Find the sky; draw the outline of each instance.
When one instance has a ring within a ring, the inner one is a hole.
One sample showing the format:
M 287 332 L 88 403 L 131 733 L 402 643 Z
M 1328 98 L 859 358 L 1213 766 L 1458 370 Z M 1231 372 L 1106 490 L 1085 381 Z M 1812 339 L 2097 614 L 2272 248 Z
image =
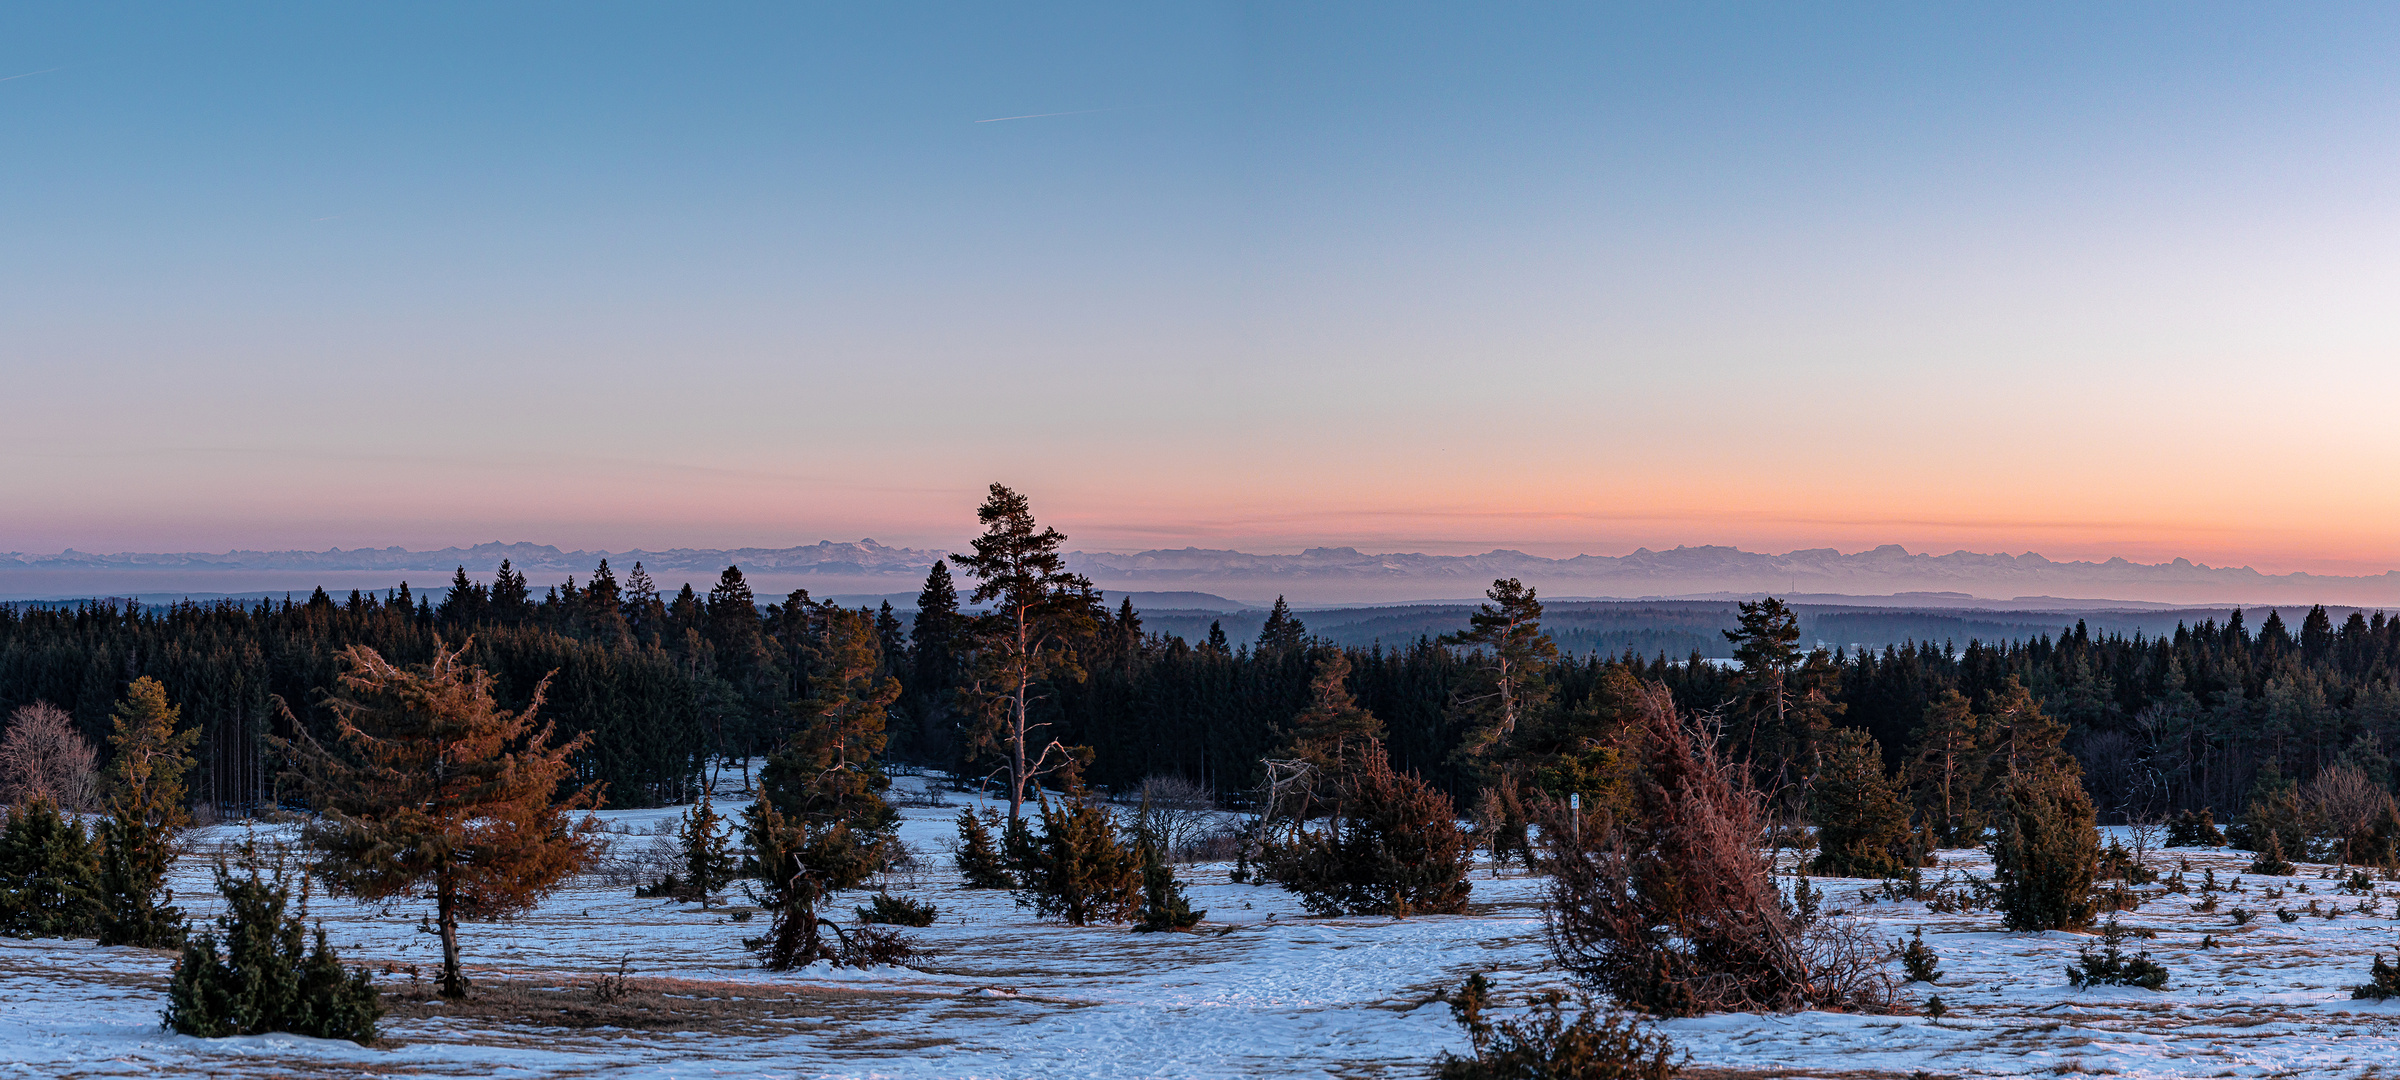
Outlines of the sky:
M 1221 547 L 1619 554 L 1680 544 L 2000 551 L 2350 573 L 2400 567 L 2400 60 L 2400 10 L 2386 5 L 1219 5 L 71 4 L 0 7 L 0 551 L 217 550 L 534 542 L 577 548 L 788 546 L 826 538 L 957 546 L 988 483 L 1008 482 L 1084 550 Z

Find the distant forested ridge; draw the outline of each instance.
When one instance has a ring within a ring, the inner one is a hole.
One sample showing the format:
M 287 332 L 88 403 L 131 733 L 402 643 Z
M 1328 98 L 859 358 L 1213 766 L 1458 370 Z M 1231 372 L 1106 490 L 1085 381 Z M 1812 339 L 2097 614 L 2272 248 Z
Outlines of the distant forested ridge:
M 589 579 L 532 596 L 509 567 L 488 588 L 459 575 L 439 604 L 407 590 L 247 605 L 0 607 L 0 713 L 39 700 L 65 707 L 95 739 L 131 680 L 154 675 L 203 734 L 193 796 L 232 813 L 276 799 L 270 736 L 325 732 L 321 700 L 343 646 L 364 643 L 400 664 L 427 660 L 438 642 L 473 642 L 468 658 L 495 673 L 503 705 L 521 708 L 548 675 L 544 717 L 594 739 L 576 763 L 580 779 L 606 781 L 613 806 L 657 804 L 684 798 L 705 768 L 762 755 L 790 735 L 829 610 L 802 590 L 763 605 L 731 566 L 707 593 L 660 594 L 637 566 L 623 580 L 603 561 Z M 2294 630 L 2274 611 L 2254 628 L 2239 610 L 2156 634 L 2096 634 L 2081 626 L 2004 641 L 1903 645 L 1846 651 L 1798 648 L 1776 672 L 1725 661 L 1731 605 L 1659 605 L 1643 625 L 1602 626 L 1564 603 L 1553 620 L 1565 655 L 1543 671 L 1526 730 L 1569 741 L 1633 681 L 1663 682 L 1685 708 L 1716 715 L 1729 744 L 1767 778 L 1794 775 L 1828 730 L 1854 728 L 1872 736 L 1894 769 L 1917 759 L 1930 708 L 1952 690 L 1976 710 L 2001 710 L 2014 685 L 2058 723 L 2102 812 L 2239 811 L 2256 784 L 2304 781 L 2333 764 L 2350 765 L 2388 788 L 2400 729 L 2400 619 L 2313 608 Z M 1092 750 L 1083 778 L 1109 788 L 1168 773 L 1237 797 L 1257 784 L 1262 760 L 1283 745 L 1328 649 L 1344 654 L 1350 692 L 1383 723 L 1393 761 L 1467 801 L 1492 774 L 1490 762 L 1462 752 L 1478 726 L 1482 652 L 1427 634 L 1430 609 L 1373 609 L 1346 614 L 1345 634 L 1389 628 L 1380 644 L 1333 646 L 1284 612 L 1246 634 L 1155 632 L 1127 602 L 1109 608 L 1096 592 L 1075 652 L 1081 677 L 1046 676 L 1028 706 L 1047 738 Z M 951 592 L 903 612 L 871 610 L 883 667 L 906 688 L 892 720 L 891 760 L 978 774 L 971 710 L 975 619 Z M 1590 649 L 1629 632 L 1653 636 L 1633 648 Z M 1759 687 L 1769 673 L 1781 679 L 1782 708 Z

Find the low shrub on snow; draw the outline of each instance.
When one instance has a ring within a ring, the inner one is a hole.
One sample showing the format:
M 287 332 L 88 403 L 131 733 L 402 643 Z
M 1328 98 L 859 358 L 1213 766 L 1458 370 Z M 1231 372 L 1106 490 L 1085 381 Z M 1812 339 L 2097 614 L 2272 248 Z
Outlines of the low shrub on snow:
M 2121 948 L 2125 939 L 2134 935 L 2122 929 L 2112 917 L 2103 930 L 2100 950 L 2095 952 L 2089 944 L 2080 951 L 2077 963 L 2066 968 L 2071 984 L 2079 988 L 2104 985 L 2133 986 L 2151 990 L 2163 990 L 2168 979 L 2168 971 L 2150 957 L 2146 950 L 2127 957 Z
M 1471 1059 L 1444 1054 L 1437 1076 L 1445 1080 L 1547 1080 L 1558 1076 L 1585 1080 L 1665 1080 L 1677 1074 L 1688 1055 L 1678 1060 L 1673 1042 L 1664 1034 L 1643 1028 L 1633 1017 L 1618 1011 L 1592 1009 L 1587 1001 L 1571 1020 L 1567 1017 L 1563 995 L 1553 992 L 1529 1000 L 1530 1014 L 1522 1020 L 1489 1021 L 1483 1013 L 1490 1003 L 1490 986 L 1484 975 L 1476 974 L 1449 997 L 1453 1015 L 1467 1030 L 1475 1052 Z
M 192 937 L 172 973 L 164 1025 L 181 1033 L 210 1038 L 281 1031 L 314 1037 L 348 1039 L 363 1044 L 374 1041 L 383 1006 L 366 968 L 345 969 L 319 926 L 309 949 L 305 925 L 305 899 L 297 913 L 285 914 L 292 895 L 282 863 L 265 859 L 245 843 L 238 860 L 239 874 L 220 862 L 214 872 L 228 911 L 216 919 L 216 931 Z

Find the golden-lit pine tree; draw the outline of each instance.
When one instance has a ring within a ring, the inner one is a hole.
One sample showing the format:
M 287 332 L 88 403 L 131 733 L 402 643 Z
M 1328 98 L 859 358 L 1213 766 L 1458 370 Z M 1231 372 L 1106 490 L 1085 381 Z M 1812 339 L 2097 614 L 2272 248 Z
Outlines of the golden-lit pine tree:
M 184 774 L 193 766 L 192 752 L 202 732 L 196 727 L 177 733 L 181 708 L 169 704 L 163 683 L 146 675 L 133 681 L 114 711 L 114 731 L 108 740 L 113 754 L 104 778 L 107 808 L 115 818 L 140 821 L 153 828 L 170 832 L 191 824 L 185 800 Z
M 178 947 L 183 941 L 183 913 L 175 907 L 165 881 L 177 853 L 176 835 L 190 825 L 184 777 L 194 763 L 192 752 L 201 734 L 199 727 L 177 732 L 181 710 L 168 702 L 163 683 L 147 676 L 134 680 L 114 710 L 114 729 L 109 739 L 113 756 L 105 778 L 104 799 L 110 817 L 98 823 L 96 837 L 100 842 L 100 895 L 103 909 L 97 935 L 101 944 L 159 948 Z
M 335 718 L 336 740 L 331 749 L 304 735 L 286 747 L 296 761 L 295 773 L 321 816 L 304 828 L 301 840 L 315 855 L 313 868 L 334 892 L 370 900 L 425 896 L 436 903 L 431 933 L 439 934 L 444 955 L 439 990 L 446 998 L 465 996 L 457 933 L 460 919 L 487 919 L 524 912 L 576 871 L 591 854 L 599 822 L 586 812 L 601 804 L 600 784 L 588 784 L 561 795 L 572 771 L 570 759 L 588 743 L 588 733 L 558 744 L 551 724 L 534 727 L 548 681 L 537 687 L 527 708 L 513 713 L 497 707 L 489 674 L 461 659 L 466 647 L 441 649 L 427 665 L 399 668 L 365 646 L 352 645 L 339 654 L 344 668 L 327 703 Z

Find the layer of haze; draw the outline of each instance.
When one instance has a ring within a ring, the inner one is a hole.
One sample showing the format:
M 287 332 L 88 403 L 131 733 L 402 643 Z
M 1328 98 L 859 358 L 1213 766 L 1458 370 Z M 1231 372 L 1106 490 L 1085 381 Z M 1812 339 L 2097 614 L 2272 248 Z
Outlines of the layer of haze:
M 128 5 L 75 4 L 0 11 L 0 550 L 205 550 L 529 540 L 590 548 L 795 544 L 830 537 L 955 546 L 987 482 L 1012 482 L 1081 547 L 1226 546 L 1621 553 L 1639 544 L 2003 550 L 2348 572 L 2400 566 L 2400 363 L 2400 13 L 2387 6 L 2119 5 L 1164 6 Z

